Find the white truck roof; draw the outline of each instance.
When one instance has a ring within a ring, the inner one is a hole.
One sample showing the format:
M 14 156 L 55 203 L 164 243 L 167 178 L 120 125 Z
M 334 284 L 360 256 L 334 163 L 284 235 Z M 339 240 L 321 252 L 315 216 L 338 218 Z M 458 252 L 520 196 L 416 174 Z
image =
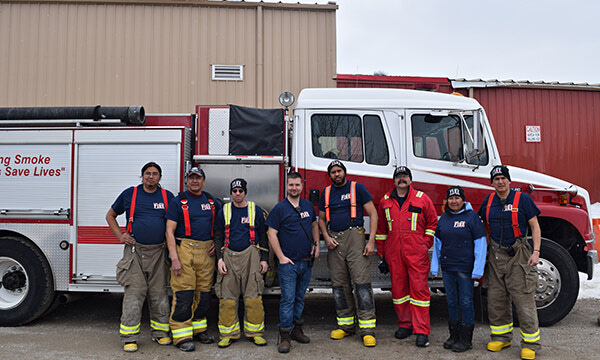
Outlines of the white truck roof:
M 396 108 L 415 109 L 442 109 L 471 110 L 480 109 L 481 105 L 474 99 L 461 96 L 417 90 L 393 89 L 365 88 L 314 88 L 301 90 L 295 109 L 341 109 L 345 108 L 362 109 L 392 109 Z

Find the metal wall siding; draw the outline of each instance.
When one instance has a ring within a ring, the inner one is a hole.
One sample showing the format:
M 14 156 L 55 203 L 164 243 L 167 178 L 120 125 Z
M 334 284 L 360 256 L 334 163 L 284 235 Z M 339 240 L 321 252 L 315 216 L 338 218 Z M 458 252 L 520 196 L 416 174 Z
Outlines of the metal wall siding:
M 476 88 L 473 95 L 485 108 L 490 121 L 503 163 L 533 170 L 563 179 L 586 188 L 590 193 L 592 203 L 600 200 L 600 184 L 597 180 L 600 175 L 600 168 L 595 165 L 600 163 L 600 147 L 597 142 L 600 137 L 600 92 L 590 91 L 514 88 Z M 525 125 L 541 125 L 541 143 L 527 143 L 525 137 Z
M 129 4 L 41 3 L 1 2 L 0 7 L 0 47 L 6 50 L 0 61 L 0 106 L 47 106 L 104 104 L 113 105 L 143 104 L 148 112 L 192 112 L 196 104 L 233 103 L 246 106 L 278 107 L 278 94 L 285 89 L 298 94 L 304 87 L 334 87 L 336 61 L 335 50 L 335 9 L 329 5 L 322 6 L 307 5 L 308 11 L 297 5 L 261 6 L 257 4 L 225 3 L 221 7 L 213 2 L 196 4 Z M 212 64 L 244 65 L 244 81 L 211 81 Z

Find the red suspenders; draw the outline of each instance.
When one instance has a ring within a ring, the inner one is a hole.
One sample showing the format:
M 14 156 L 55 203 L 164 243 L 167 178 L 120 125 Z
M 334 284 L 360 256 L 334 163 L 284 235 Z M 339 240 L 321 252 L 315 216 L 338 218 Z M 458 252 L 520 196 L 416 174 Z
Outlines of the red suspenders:
M 185 192 L 180 192 L 179 195 L 182 209 L 184 218 L 185 236 L 191 236 L 191 224 L 187 196 Z M 213 199 L 206 192 L 208 201 L 210 205 L 212 213 L 211 228 L 211 237 L 215 236 L 214 235 L 214 230 L 215 208 L 215 204 Z
M 126 231 L 126 232 L 131 234 L 132 232 L 132 225 L 134 218 L 134 214 L 137 196 L 137 191 L 138 187 L 137 186 L 133 188 L 133 193 L 130 208 L 130 216 L 127 224 Z M 161 190 L 160 188 L 162 194 L 165 211 L 165 213 L 168 209 L 167 195 L 166 190 L 161 188 Z
M 350 180 L 350 191 L 351 213 L 351 219 L 356 219 L 357 217 L 356 190 L 356 182 Z M 331 222 L 330 221 L 330 212 L 329 208 L 330 198 L 330 194 L 332 185 L 330 185 L 325 188 L 325 194 L 324 194 L 326 218 L 327 223 Z
M 518 206 L 520 198 L 521 192 L 515 192 L 515 194 L 512 205 L 512 212 L 511 217 L 514 237 L 517 238 L 522 236 L 519 226 L 518 221 Z M 488 198 L 486 206 L 486 221 L 489 227 L 489 214 L 492 201 L 495 194 L 493 192 Z

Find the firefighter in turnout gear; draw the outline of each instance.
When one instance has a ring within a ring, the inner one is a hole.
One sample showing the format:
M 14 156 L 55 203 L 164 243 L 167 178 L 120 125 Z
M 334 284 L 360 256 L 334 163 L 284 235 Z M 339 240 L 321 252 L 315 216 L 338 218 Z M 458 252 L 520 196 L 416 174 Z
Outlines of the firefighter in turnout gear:
M 511 300 L 515 307 L 520 324 L 521 346 L 521 359 L 535 359 L 535 353 L 541 349 L 535 294 L 538 282 L 536 266 L 539 262 L 541 243 L 541 231 L 537 218 L 541 212 L 528 194 L 511 190 L 509 169 L 505 166 L 495 166 L 491 172 L 491 183 L 496 191 L 485 198 L 479 210 L 479 215 L 488 226 L 490 240 L 488 244 L 487 259 L 483 286 L 488 288 L 488 312 L 491 331 L 491 340 L 487 345 L 487 350 L 495 352 L 511 345 L 513 329 L 513 312 Z M 533 243 L 533 250 L 525 237 L 530 226 Z
M 430 292 L 428 284 L 428 276 L 430 265 L 428 250 L 433 244 L 433 240 L 437 223 L 437 216 L 432 202 L 426 194 L 411 187 L 412 177 L 411 170 L 403 165 L 394 170 L 393 180 L 395 187 L 382 198 L 379 205 L 379 219 L 376 238 L 378 255 L 382 258 L 382 264 L 388 264 L 392 285 L 392 295 L 394 307 L 398 318 L 398 329 L 395 334 L 396 338 L 401 339 L 408 338 L 412 333 L 416 334 L 416 346 L 425 347 L 429 345 L 430 321 L 429 313 L 430 299 Z
M 205 344 L 213 343 L 215 339 L 207 334 L 207 316 L 210 304 L 210 292 L 213 283 L 215 264 L 213 236 L 215 214 L 220 210 L 220 206 L 210 194 L 202 191 L 206 178 L 204 171 L 194 166 L 188 171 L 186 182 L 188 190 L 181 193 L 171 201 L 167 215 L 166 233 L 167 244 L 171 259 L 171 288 L 173 292 L 173 297 L 170 323 L 174 344 L 182 351 L 195 351 L 193 339 Z
M 152 340 L 161 345 L 170 345 L 169 328 L 169 302 L 167 290 L 168 269 L 166 262 L 164 249 L 165 237 L 165 214 L 169 202 L 173 197 L 172 193 L 160 187 L 159 182 L 163 173 L 160 166 L 153 162 L 149 162 L 141 169 L 142 185 L 125 189 L 113 204 L 106 215 L 106 220 L 115 236 L 125 245 L 123 257 L 117 265 L 117 280 L 124 288 L 120 333 L 124 351 L 133 352 L 138 350 L 137 341 L 139 337 L 143 304 L 147 297 L 150 314 L 150 323 L 152 331 Z M 125 211 L 128 219 L 126 231 L 122 233 L 116 218 Z
M 243 325 L 245 336 L 256 345 L 263 346 L 267 344 L 264 336 L 264 310 L 262 300 L 262 294 L 264 287 L 263 274 L 267 271 L 268 247 L 263 210 L 253 202 L 246 200 L 247 184 L 244 179 L 238 178 L 231 182 L 230 189 L 233 202 L 225 204 L 217 216 L 215 226 L 215 241 L 218 273 L 214 291 L 219 299 L 219 322 L 218 326 L 220 335 L 219 348 L 229 347 L 234 339 L 239 339 L 241 334 L 241 328 L 238 316 L 238 305 L 239 297 L 243 296 L 245 307 L 245 313 Z
M 333 184 L 326 187 L 322 192 L 319 204 L 319 226 L 328 248 L 328 265 L 331 276 L 333 294 L 336 310 L 338 328 L 331 332 L 330 337 L 335 340 L 343 338 L 354 333 L 358 323 L 358 330 L 364 345 L 368 347 L 373 347 L 377 344 L 374 331 L 376 325 L 375 308 L 371 285 L 370 266 L 369 257 L 374 253 L 375 245 L 375 232 L 371 231 L 368 242 L 365 244 L 363 209 L 370 218 L 370 228 L 374 230 L 377 224 L 377 213 L 371 196 L 363 184 L 346 180 L 346 168 L 340 160 L 334 160 L 329 165 L 327 170 Z M 355 286 L 353 290 L 351 284 Z

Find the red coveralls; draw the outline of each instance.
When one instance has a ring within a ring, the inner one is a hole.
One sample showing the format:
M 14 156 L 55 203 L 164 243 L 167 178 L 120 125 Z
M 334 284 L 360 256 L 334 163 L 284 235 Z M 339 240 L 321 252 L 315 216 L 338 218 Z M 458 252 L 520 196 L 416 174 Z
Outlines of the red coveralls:
M 429 307 L 430 303 L 430 291 L 428 285 L 428 276 L 430 264 L 428 249 L 432 246 L 437 224 L 437 215 L 431 200 L 426 194 L 411 187 L 401 209 L 396 198 L 391 197 L 392 190 L 383 197 L 379 204 L 378 212 L 379 218 L 376 236 L 377 252 L 380 257 L 384 257 L 389 267 L 392 284 L 392 294 L 394 307 L 398 318 L 398 327 L 413 329 L 413 333 L 429 335 L 430 329 Z

